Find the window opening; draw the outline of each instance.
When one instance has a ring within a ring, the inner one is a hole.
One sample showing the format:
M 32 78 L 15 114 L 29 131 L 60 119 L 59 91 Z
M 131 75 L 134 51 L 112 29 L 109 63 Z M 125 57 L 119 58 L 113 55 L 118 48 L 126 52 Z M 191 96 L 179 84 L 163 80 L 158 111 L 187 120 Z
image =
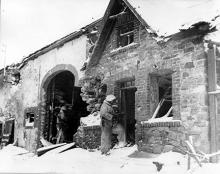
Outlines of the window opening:
M 123 47 L 130 44 L 134 42 L 134 23 L 132 23 L 134 22 L 123 25 L 118 28 L 118 47 Z
M 34 113 L 28 113 L 26 114 L 27 116 L 27 120 L 29 123 L 33 123 L 34 121 Z
M 33 126 L 34 124 L 34 122 L 35 114 L 31 112 L 27 112 L 26 115 L 25 127 L 26 126 Z
M 173 110 L 172 103 L 172 78 L 171 74 L 167 75 L 162 75 L 158 77 L 157 85 L 158 89 L 158 96 L 159 102 L 156 108 L 152 117 L 153 118 L 170 117 L 174 116 L 173 115 L 172 110 Z

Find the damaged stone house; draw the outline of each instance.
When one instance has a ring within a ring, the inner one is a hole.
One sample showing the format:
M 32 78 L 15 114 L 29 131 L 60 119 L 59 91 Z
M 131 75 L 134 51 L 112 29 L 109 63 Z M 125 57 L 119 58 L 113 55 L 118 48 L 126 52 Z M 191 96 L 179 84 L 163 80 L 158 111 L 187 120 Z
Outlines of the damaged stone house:
M 87 116 L 86 103 L 82 101 L 80 94 L 81 90 L 80 89 L 79 81 L 83 76 L 83 72 L 80 71 L 87 57 L 90 53 L 98 34 L 97 29 L 100 24 L 100 19 L 82 28 L 78 31 L 72 33 L 31 54 L 22 60 L 20 63 L 8 66 L 4 69 L 1 70 L 0 89 L 0 107 L 2 122 L 15 118 L 15 123 L 9 128 L 5 128 L 7 137 L 13 125 L 14 127 L 14 141 L 17 141 L 17 145 L 25 148 L 31 151 L 35 151 L 40 145 L 40 137 L 42 137 L 49 142 L 54 143 L 53 137 L 56 137 L 57 132 L 56 127 L 56 118 L 53 116 L 60 101 L 65 101 L 67 108 L 68 115 L 74 115 L 74 117 L 68 117 L 68 129 L 66 137 L 71 142 L 79 124 L 80 117 Z
M 219 14 L 215 14 L 211 13 L 213 9 L 207 9 L 208 5 L 191 8 L 187 10 L 177 9 L 174 2 L 167 4 L 160 1 L 122 0 L 111 0 L 104 15 L 99 37 L 96 43 L 85 73 L 87 77 L 100 73 L 103 77 L 103 83 L 107 84 L 109 94 L 113 94 L 118 97 L 120 111 L 122 114 L 122 124 L 126 131 L 126 141 L 135 142 L 140 150 L 157 153 L 173 149 L 173 147 L 184 146 L 184 141 L 188 136 L 192 136 L 195 147 L 207 153 L 216 151 L 220 149 L 219 130 L 219 123 L 217 105 L 219 98 L 216 92 L 210 93 L 210 91 L 216 91 L 220 73 L 219 71 Z M 196 14 L 196 8 L 205 8 L 210 13 L 202 13 Z M 195 15 L 190 18 L 184 18 L 184 15 L 190 15 L 190 11 Z M 176 11 L 176 16 L 171 12 Z M 173 19 L 179 15 L 182 17 Z M 159 12 L 156 15 L 157 8 Z M 217 38 L 218 42 L 214 42 Z M 199 20 L 196 15 L 199 15 Z
M 138 0 L 110 0 L 103 18 L 89 25 L 77 32 L 71 34 L 35 52 L 13 67 L 16 73 L 12 73 L 13 84 L 4 82 L 0 90 L 0 106 L 3 114 L 15 117 L 15 137 L 18 141 L 18 145 L 26 148 L 32 151 L 39 147 L 40 137 L 43 136 L 46 140 L 53 142 L 52 138 L 56 135 L 55 126 L 56 122 L 52 116 L 57 104 L 57 100 L 61 98 L 67 102 L 70 108 L 70 128 L 68 136 L 70 143 L 79 125 L 79 118 L 87 115 L 86 106 L 80 96 L 80 78 L 99 75 L 103 77 L 102 82 L 107 85 L 107 94 L 114 94 L 118 99 L 119 108 L 121 115 L 121 123 L 125 129 L 127 141 L 137 144 L 139 150 L 157 153 L 170 150 L 175 146 L 184 146 L 183 141 L 188 135 L 193 137 L 195 147 L 205 152 L 214 152 L 219 150 L 220 144 L 219 113 L 218 106 L 220 98 L 218 94 L 218 86 L 220 82 L 220 76 L 219 61 L 220 57 L 219 48 L 219 30 L 219 14 L 212 14 L 214 10 L 210 9 L 210 14 L 204 16 L 204 12 L 192 13 L 185 13 L 184 8 L 176 9 L 170 3 L 165 7 L 161 7 L 162 1 L 155 2 Z M 167 9 L 176 10 L 182 17 L 174 19 L 175 14 L 168 15 Z M 203 7 L 195 6 L 189 9 L 193 12 Z M 99 139 L 89 132 L 91 141 Z M 194 14 L 195 19 L 189 18 L 189 14 Z M 155 14 L 156 8 L 162 13 Z M 203 8 L 207 8 L 208 4 L 205 4 Z M 87 57 L 87 63 L 83 63 Z M 6 73 L 10 71 L 8 66 Z M 96 127 L 91 131 L 97 131 Z M 83 67 L 83 72 L 79 70 Z M 198 20 L 196 15 L 200 16 Z

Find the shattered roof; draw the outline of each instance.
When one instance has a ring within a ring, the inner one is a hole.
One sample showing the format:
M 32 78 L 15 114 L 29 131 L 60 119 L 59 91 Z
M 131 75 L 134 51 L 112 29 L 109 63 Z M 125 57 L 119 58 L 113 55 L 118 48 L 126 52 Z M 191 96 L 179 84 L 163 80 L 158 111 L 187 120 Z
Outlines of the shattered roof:
M 217 21 L 216 19 L 216 23 L 218 20 L 218 23 L 216 25 L 216 31 L 209 33 L 205 36 L 205 40 L 215 42 L 218 46 L 220 42 L 220 18 L 219 16 Z
M 190 28 L 194 24 L 201 22 L 208 22 L 215 27 L 215 18 L 220 15 L 220 0 L 124 0 L 131 4 L 131 5 L 137 12 L 154 31 L 160 36 L 168 36 L 177 33 L 181 30 Z
M 174 35 L 179 32 L 183 30 L 187 30 L 199 25 L 204 24 L 209 24 L 209 31 L 214 31 L 215 28 L 220 25 L 220 0 L 120 0 L 124 2 L 146 29 L 149 33 L 154 33 L 157 35 L 152 35 L 153 38 L 158 41 L 166 41 Z M 111 10 L 116 0 L 110 0 L 110 1 L 103 18 L 103 25 L 101 29 L 100 35 L 93 50 L 92 56 L 88 62 L 88 67 L 93 66 L 97 64 L 101 56 L 101 52 L 103 51 L 107 36 L 105 30 L 109 28 L 110 24 L 109 20 L 108 20 L 111 14 Z M 216 31 L 214 36 L 209 36 L 210 40 L 220 41 L 219 34 L 217 36 Z
M 102 18 L 100 18 L 96 20 L 85 26 L 81 28 L 77 31 L 75 31 L 57 40 L 52 43 L 49 44 L 30 54 L 26 57 L 25 57 L 19 62 L 15 64 L 15 63 L 6 66 L 6 69 L 20 69 L 30 60 L 36 59 L 38 57 L 43 54 L 44 54 L 49 51 L 64 44 L 69 41 L 81 36 L 82 35 L 86 33 L 88 28 L 91 27 L 96 24 L 100 22 L 101 22 Z M 5 68 L 1 68 L 0 70 L 0 74 L 3 73 L 4 69 Z
M 151 30 L 151 32 L 155 32 L 159 37 L 167 37 L 179 32 L 181 30 L 186 30 L 190 28 L 195 24 L 201 22 L 206 22 L 210 23 L 211 27 L 216 27 L 217 31 L 208 34 L 205 38 L 207 40 L 211 40 L 216 42 L 220 42 L 220 0 L 122 0 L 126 3 L 129 3 L 134 10 L 144 21 Z M 82 28 L 78 31 L 72 33 L 44 47 L 40 49 L 26 57 L 19 63 L 15 65 L 19 69 L 23 67 L 29 60 L 37 58 L 40 55 L 82 34 L 87 27 L 96 22 L 102 20 L 100 19 Z M 1 68 L 0 73 L 4 71 Z

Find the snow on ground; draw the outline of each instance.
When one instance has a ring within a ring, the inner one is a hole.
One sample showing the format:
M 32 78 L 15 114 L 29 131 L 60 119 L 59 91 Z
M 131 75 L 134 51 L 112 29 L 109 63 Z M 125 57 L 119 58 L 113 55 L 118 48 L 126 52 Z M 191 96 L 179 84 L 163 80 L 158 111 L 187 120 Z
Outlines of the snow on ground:
M 96 150 L 90 151 L 80 148 L 76 148 L 66 151 L 62 153 L 58 153 L 58 150 L 56 149 L 45 154 L 39 157 L 35 156 L 34 155 L 21 148 L 10 145 L 0 150 L 0 173 L 4 173 L 8 172 L 15 173 L 61 173 L 84 174 L 107 174 L 111 173 L 120 174 L 154 174 L 158 173 L 163 174 L 171 174 L 175 173 L 182 174 L 204 174 L 208 173 L 217 174 L 220 168 L 220 164 L 206 164 L 201 168 L 195 163 L 192 164 L 193 170 L 187 172 L 187 157 L 181 154 L 174 152 L 170 152 L 159 155 L 142 152 L 138 152 L 136 146 L 131 147 L 127 147 L 116 149 L 112 149 L 110 155 L 106 156 L 100 154 L 100 151 Z M 156 166 L 153 162 L 158 162 L 164 164 L 160 172 L 158 172 Z
M 93 126 L 100 125 L 101 120 L 100 115 L 100 113 L 99 112 L 95 112 L 95 113 L 89 115 L 85 117 L 81 117 L 80 121 L 82 126 Z
M 181 120 L 173 120 L 173 117 L 162 117 L 158 118 L 152 118 L 146 121 L 142 121 L 141 123 L 151 123 L 166 122 L 177 122 L 181 123 Z
M 22 148 L 13 146 L 14 145 L 9 145 L 0 150 L 0 173 L 3 172 L 10 171 L 17 167 L 18 166 L 23 166 L 23 163 L 29 159 L 30 158 L 34 156 L 34 154 L 32 153 L 30 153 L 26 150 Z

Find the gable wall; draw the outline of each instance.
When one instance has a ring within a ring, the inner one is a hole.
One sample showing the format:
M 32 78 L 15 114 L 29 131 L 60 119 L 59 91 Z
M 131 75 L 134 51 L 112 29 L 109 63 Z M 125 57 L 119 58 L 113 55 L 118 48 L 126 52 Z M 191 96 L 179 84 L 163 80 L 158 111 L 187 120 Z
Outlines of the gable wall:
M 136 94 L 136 104 L 135 117 L 138 124 L 142 121 L 147 120 L 151 117 L 156 105 L 155 103 L 150 102 L 151 96 L 150 89 L 153 88 L 149 74 L 162 72 L 164 70 L 173 70 L 172 79 L 172 94 L 174 110 L 174 117 L 182 120 L 184 128 L 194 136 L 195 145 L 201 149 L 207 152 L 209 151 L 209 139 L 208 135 L 209 130 L 207 92 L 207 62 L 202 41 L 201 38 L 193 37 L 170 41 L 165 44 L 158 45 L 157 43 L 150 35 L 140 24 L 136 19 L 136 44 L 132 44 L 123 48 L 115 49 L 116 35 L 116 30 L 115 27 L 106 46 L 98 65 L 88 70 L 86 74 L 104 73 L 104 81 L 108 86 L 108 94 L 114 94 L 119 98 L 119 90 L 116 82 L 135 77 L 135 85 L 137 89 Z M 144 133 L 137 126 L 136 135 L 137 143 L 142 147 L 144 147 L 143 136 Z

